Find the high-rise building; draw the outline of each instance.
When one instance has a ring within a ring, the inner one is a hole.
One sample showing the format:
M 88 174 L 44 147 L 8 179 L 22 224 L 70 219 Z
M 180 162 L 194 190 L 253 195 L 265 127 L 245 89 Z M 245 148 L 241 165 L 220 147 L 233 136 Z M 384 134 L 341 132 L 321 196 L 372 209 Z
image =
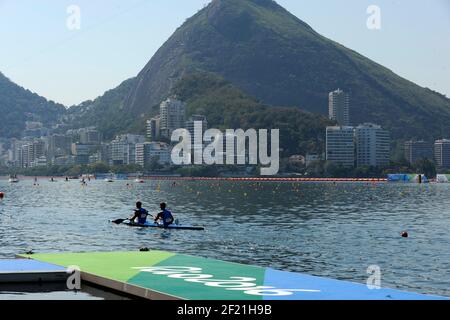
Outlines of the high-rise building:
M 111 144 L 109 143 L 102 143 L 100 147 L 99 154 L 99 162 L 106 163 L 106 164 L 110 163 L 111 157 Z
M 79 155 L 84 156 L 88 156 L 95 152 L 99 149 L 99 146 L 95 145 L 85 144 L 77 143 L 73 143 L 71 146 L 71 151 L 72 155 L 79 156 Z
M 73 143 L 71 149 L 73 157 L 74 155 L 75 162 L 76 164 L 81 165 L 85 165 L 89 164 L 89 156 L 96 150 L 93 145 L 88 145 L 77 143 Z
M 194 135 L 195 122 L 201 122 L 202 126 L 202 135 L 208 128 L 208 123 L 206 117 L 202 115 L 193 115 L 186 121 L 185 126 L 185 128 L 188 130 L 191 135 L 192 138 Z
M 57 166 L 61 166 L 74 165 L 76 162 L 76 157 L 71 155 L 67 155 L 69 156 L 64 156 L 56 157 L 52 160 L 52 164 Z
M 203 135 L 208 128 L 208 123 L 206 117 L 202 115 L 192 115 L 189 120 L 186 121 L 185 128 L 189 131 L 191 138 L 192 153 L 191 154 L 193 162 L 196 154 L 203 153 L 203 151 L 205 144 L 203 141 Z M 201 139 L 195 139 L 195 135 L 201 135 Z M 195 132 L 197 127 L 198 132 Z
M 416 141 L 410 140 L 412 141 L 406 141 L 404 145 L 405 159 L 411 164 L 413 164 L 420 160 L 427 159 L 433 160 L 433 144 L 429 142 L 421 140 L 422 141 Z
M 160 115 L 161 119 L 160 121 L 161 131 L 161 135 L 169 138 L 174 130 L 184 128 L 185 124 L 185 103 L 174 98 L 169 98 L 162 102 L 160 106 Z
M 80 143 L 83 144 L 88 144 L 97 145 L 101 144 L 102 140 L 102 135 L 98 130 L 90 129 L 82 129 L 84 130 L 80 130 Z
M 70 153 L 72 141 L 72 137 L 71 136 L 63 135 L 58 135 L 57 134 L 50 136 L 48 139 L 48 154 L 50 158 L 67 155 Z
M 30 150 L 30 144 L 25 144 L 20 146 L 19 153 L 20 165 L 19 166 L 23 168 L 26 168 L 30 166 L 31 159 L 29 157 L 31 153 Z
M 111 165 L 125 165 L 134 164 L 136 161 L 136 144 L 145 142 L 145 136 L 140 135 L 125 134 L 127 135 L 121 135 L 111 142 Z
M 152 159 L 158 159 L 158 163 L 163 165 L 165 164 L 169 164 L 171 160 L 170 155 L 170 149 L 168 144 L 160 142 L 146 142 L 144 143 L 140 143 L 136 144 L 136 152 L 135 150 L 136 158 L 136 164 L 143 166 L 147 165 L 151 163 Z
M 45 142 L 42 140 L 35 140 L 31 145 L 32 147 L 32 151 L 31 149 L 32 154 L 31 155 L 32 161 L 36 160 L 37 158 L 44 157 L 45 155 Z
M 10 164 L 15 167 L 22 167 L 22 154 L 21 145 L 20 141 L 16 140 L 17 139 L 12 139 L 11 144 L 11 148 L 9 154 L 9 159 L 8 159 Z
M 344 126 L 333 126 L 326 128 L 326 160 L 341 165 L 345 167 L 353 167 L 355 163 L 354 131 L 354 127 Z
M 41 156 L 35 159 L 30 163 L 30 167 L 44 167 L 48 165 L 48 162 L 46 157 L 45 156 Z
M 378 125 L 369 123 L 365 123 L 355 128 L 356 159 L 356 163 L 358 167 L 365 166 L 385 166 L 389 165 L 390 159 L 390 137 L 389 132 L 383 129 Z
M 160 116 L 157 116 L 147 121 L 147 136 L 150 141 L 158 141 L 159 137 L 160 139 L 161 125 L 161 120 Z
M 442 139 L 440 140 L 436 140 L 434 146 L 435 152 L 435 158 L 436 166 L 439 168 L 450 168 L 450 140 L 446 139 Z
M 350 98 L 349 94 L 339 89 L 330 93 L 329 94 L 329 118 L 334 121 L 336 121 L 339 126 L 350 126 Z
M 18 166 L 25 168 L 32 167 L 36 159 L 40 158 L 45 157 L 45 142 L 42 140 L 33 140 L 35 141 L 30 141 L 19 144 L 16 154 L 18 162 Z

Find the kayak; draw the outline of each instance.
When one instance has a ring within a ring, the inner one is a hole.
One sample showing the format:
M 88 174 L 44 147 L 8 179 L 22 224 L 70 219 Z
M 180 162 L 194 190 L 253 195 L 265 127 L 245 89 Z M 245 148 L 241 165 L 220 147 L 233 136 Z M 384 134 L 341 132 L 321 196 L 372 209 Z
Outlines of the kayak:
M 160 228 L 164 229 L 164 225 L 163 224 L 153 223 L 149 223 L 141 224 L 130 222 L 124 222 L 122 223 L 131 227 L 155 228 Z M 183 224 L 171 224 L 173 225 L 169 225 L 166 229 L 170 229 L 189 230 L 204 230 L 204 227 L 200 227 L 191 225 Z

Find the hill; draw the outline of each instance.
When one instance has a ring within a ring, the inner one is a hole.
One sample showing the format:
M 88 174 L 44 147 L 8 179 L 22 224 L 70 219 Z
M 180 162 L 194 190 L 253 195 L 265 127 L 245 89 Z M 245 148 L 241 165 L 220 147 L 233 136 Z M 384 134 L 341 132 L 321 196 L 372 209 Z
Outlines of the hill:
M 0 73 L 0 137 L 5 138 L 20 138 L 26 127 L 26 122 L 40 122 L 45 126 L 53 126 L 65 112 L 65 107 L 52 101 L 49 101 L 38 95 L 17 85 Z
M 172 93 L 177 95 L 180 99 L 187 102 L 187 114 L 201 114 L 206 115 L 209 127 L 218 128 L 222 130 L 238 128 L 247 129 L 280 129 L 280 147 L 282 151 L 282 156 L 288 156 L 294 154 L 305 154 L 309 152 L 323 153 L 325 146 L 325 126 L 334 124 L 323 116 L 305 112 L 295 108 L 277 107 L 267 105 L 243 92 L 231 83 L 213 74 L 197 73 L 184 76 L 175 86 Z
M 157 52 L 138 76 L 136 83 L 125 103 L 125 108 L 133 113 L 138 114 L 159 103 L 183 75 L 198 71 L 214 72 L 267 104 L 300 108 L 314 113 L 327 114 L 328 92 L 340 88 L 352 92 L 351 120 L 355 124 L 370 121 L 381 124 L 392 131 L 393 138 L 408 138 L 413 137 L 432 138 L 450 134 L 450 127 L 446 126 L 450 119 L 450 100 L 444 96 L 425 88 L 420 87 L 352 50 L 322 36 L 305 23 L 271 0 L 214 0 L 205 8 L 184 23 Z
M 125 133 L 130 131 L 137 132 L 143 132 L 145 127 L 145 123 L 148 118 L 144 115 L 138 115 L 128 112 L 125 108 L 124 103 L 127 96 L 134 85 L 136 80 L 134 77 L 123 82 L 116 88 L 108 91 L 103 95 L 92 101 L 86 101 L 79 105 L 69 108 L 63 125 L 61 129 L 75 128 L 95 126 L 103 132 L 105 138 L 111 138 L 120 133 Z
M 181 79 L 192 74 L 203 73 L 213 74 L 231 83 L 237 88 L 265 104 L 303 110 L 323 115 L 327 114 L 328 92 L 340 88 L 350 92 L 352 96 L 351 113 L 351 123 L 375 122 L 390 130 L 393 139 L 406 139 L 415 138 L 432 139 L 450 135 L 450 101 L 445 96 L 414 84 L 362 55 L 318 34 L 308 25 L 271 0 L 213 0 L 209 5 L 187 20 L 160 48 L 141 72 L 125 88 L 121 86 L 90 104 L 90 111 L 84 114 L 85 119 L 97 119 L 103 110 L 109 110 L 103 116 L 102 123 L 109 123 L 108 133 L 128 127 L 144 131 L 143 117 L 156 113 L 155 107 L 175 89 Z M 105 100 L 110 107 L 103 107 Z M 108 102 L 112 96 L 116 101 Z

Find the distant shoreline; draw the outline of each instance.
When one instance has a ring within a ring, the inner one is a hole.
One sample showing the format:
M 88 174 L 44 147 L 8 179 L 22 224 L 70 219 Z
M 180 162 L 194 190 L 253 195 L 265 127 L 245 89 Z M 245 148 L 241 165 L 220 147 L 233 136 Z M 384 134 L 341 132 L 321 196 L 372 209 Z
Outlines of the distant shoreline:
M 248 181 L 263 182 L 278 181 L 283 182 L 287 181 L 298 182 L 387 182 L 387 178 L 299 178 L 277 177 L 188 177 L 166 176 L 144 176 L 139 178 L 146 181 L 150 180 L 169 181 Z M 57 181 L 64 181 L 66 177 L 48 176 L 37 176 L 38 181 L 41 180 L 49 180 L 53 178 Z M 33 181 L 35 177 L 27 176 L 18 176 L 19 180 Z M 128 177 L 128 179 L 116 179 L 119 181 L 135 180 L 135 177 Z M 8 176 L 0 176 L 0 180 L 8 180 Z M 98 179 L 90 178 L 93 180 L 103 180 L 103 177 Z M 69 178 L 69 180 L 78 180 Z

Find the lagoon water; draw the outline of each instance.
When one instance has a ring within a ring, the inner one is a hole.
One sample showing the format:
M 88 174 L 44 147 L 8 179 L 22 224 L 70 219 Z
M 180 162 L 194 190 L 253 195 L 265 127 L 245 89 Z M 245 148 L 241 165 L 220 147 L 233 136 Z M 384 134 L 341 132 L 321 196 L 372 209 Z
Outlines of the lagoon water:
M 6 258 L 31 250 L 38 252 L 137 250 L 144 247 L 298 272 L 344 280 L 365 283 L 368 277 L 367 268 L 373 264 L 381 267 L 381 286 L 409 291 L 450 296 L 450 184 L 430 184 L 426 185 L 374 183 L 274 183 L 198 181 L 177 182 L 175 186 L 169 181 L 148 181 L 144 184 L 122 181 L 111 183 L 92 181 L 85 188 L 77 181 L 49 183 L 47 179 L 41 179 L 38 186 L 33 186 L 33 180 L 23 180 L 16 185 L 0 179 L 0 189 L 6 196 L 0 203 L 0 258 Z M 129 217 L 137 199 L 152 213 L 158 212 L 158 203 L 165 200 L 179 221 L 206 226 L 206 231 L 159 230 L 134 228 L 111 224 L 109 220 Z M 410 238 L 401 238 L 400 233 L 405 230 L 409 231 Z

